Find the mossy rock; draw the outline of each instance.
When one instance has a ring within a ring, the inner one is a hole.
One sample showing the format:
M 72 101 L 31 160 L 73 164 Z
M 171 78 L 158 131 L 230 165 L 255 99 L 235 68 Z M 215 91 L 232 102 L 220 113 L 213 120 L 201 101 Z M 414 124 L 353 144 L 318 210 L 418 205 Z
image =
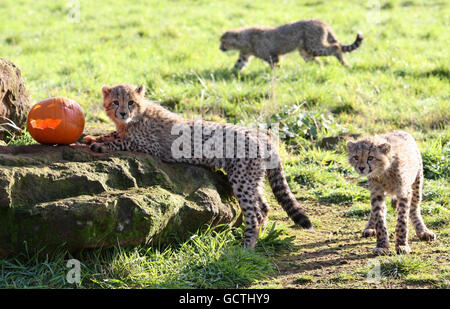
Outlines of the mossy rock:
M 4 126 L 4 129 L 13 130 L 11 126 L 5 125 L 8 121 L 5 119 L 8 119 L 20 128 L 24 128 L 31 105 L 30 103 L 31 99 L 29 94 L 26 89 L 22 78 L 20 69 L 12 62 L 5 58 L 0 58 L 0 126 Z M 5 139 L 8 135 L 7 131 L 0 131 L 0 140 Z
M 240 212 L 235 198 L 224 174 L 204 167 L 182 164 L 167 164 L 146 154 L 123 152 L 106 155 L 93 154 L 85 146 L 54 146 L 32 145 L 28 146 L 0 146 L 0 256 L 10 255 L 26 249 L 50 252 L 56 248 L 65 247 L 72 252 L 87 248 L 107 247 L 114 245 L 129 245 L 148 244 L 154 241 L 161 243 L 188 237 L 194 232 L 209 225 L 227 224 L 235 222 Z

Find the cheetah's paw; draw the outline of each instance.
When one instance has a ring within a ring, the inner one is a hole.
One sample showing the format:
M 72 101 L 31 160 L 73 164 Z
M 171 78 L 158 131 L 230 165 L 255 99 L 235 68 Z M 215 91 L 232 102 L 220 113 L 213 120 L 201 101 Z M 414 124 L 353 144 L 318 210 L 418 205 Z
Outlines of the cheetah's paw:
M 401 246 L 396 246 L 396 250 L 397 254 L 410 254 L 411 252 L 411 247 L 410 249 L 409 245 L 399 245 Z
M 376 231 L 375 229 L 367 228 L 362 232 L 362 236 L 366 238 L 369 237 L 374 236 L 376 235 Z
M 96 142 L 96 138 L 94 136 L 90 136 L 88 135 L 83 138 L 83 143 L 87 145 L 90 145 Z
M 108 148 L 102 143 L 98 143 L 96 142 L 91 145 L 90 144 L 90 148 L 93 152 L 102 153 L 106 153 L 108 152 Z
M 390 252 L 389 248 L 381 247 L 377 247 L 375 248 L 374 248 L 372 252 L 374 253 L 372 254 L 379 255 L 389 255 L 390 253 Z
M 431 241 L 436 239 L 436 235 L 432 232 L 428 230 L 425 230 L 419 234 L 418 235 L 419 239 L 425 241 Z

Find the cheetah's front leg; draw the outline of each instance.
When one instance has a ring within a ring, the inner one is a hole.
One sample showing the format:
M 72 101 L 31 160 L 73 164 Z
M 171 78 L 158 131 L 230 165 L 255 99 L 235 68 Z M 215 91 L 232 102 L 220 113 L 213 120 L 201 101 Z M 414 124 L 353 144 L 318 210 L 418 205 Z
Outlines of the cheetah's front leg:
M 385 201 L 384 192 L 371 192 L 371 203 L 372 207 L 371 212 L 374 217 L 375 225 L 376 232 L 377 242 L 376 248 L 373 249 L 373 253 L 377 255 L 382 255 L 389 254 L 389 238 L 387 230 L 386 217 L 386 208 Z
M 130 146 L 127 140 L 124 140 L 119 138 L 114 140 L 102 143 L 96 142 L 91 145 L 90 148 L 92 151 L 100 153 L 105 153 L 117 151 L 123 151 L 130 150 Z
M 408 221 L 410 209 L 411 197 L 411 193 L 408 193 L 407 195 L 399 197 L 398 202 L 398 212 L 396 230 L 396 235 L 395 246 L 397 253 L 410 254 L 411 250 L 408 244 Z
M 371 212 L 369 216 L 369 220 L 363 232 L 362 231 L 362 236 L 365 237 L 375 236 L 376 235 L 375 224 L 376 226 L 375 217 Z M 398 202 L 396 197 L 394 195 L 391 200 L 391 207 L 395 210 L 397 207 Z
M 94 136 L 88 135 L 83 138 L 83 143 L 87 145 L 91 145 L 94 143 L 101 143 L 109 141 L 111 141 L 118 138 L 118 133 L 115 131 L 103 136 Z
M 372 210 L 369 215 L 369 219 L 367 224 L 362 234 L 363 237 L 368 237 L 375 236 L 376 234 L 376 228 L 375 230 L 376 223 L 374 213 L 373 215 Z
M 240 53 L 239 57 L 234 66 L 233 69 L 241 71 L 249 64 L 250 60 L 250 56 L 242 53 Z
M 98 142 L 94 142 L 94 143 L 90 145 L 90 149 L 94 152 L 101 153 L 109 153 L 111 151 L 107 144 L 106 146 L 105 143 Z
M 272 69 L 277 68 L 279 68 L 281 64 L 280 61 L 280 59 L 278 55 L 271 55 L 263 60 L 267 61 Z

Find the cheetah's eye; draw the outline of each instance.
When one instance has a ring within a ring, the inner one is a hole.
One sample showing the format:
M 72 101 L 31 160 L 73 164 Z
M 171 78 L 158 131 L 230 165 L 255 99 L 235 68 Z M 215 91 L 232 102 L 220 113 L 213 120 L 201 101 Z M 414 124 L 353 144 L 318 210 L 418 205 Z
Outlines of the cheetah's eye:
M 131 106 L 135 104 L 136 103 L 132 100 L 128 102 L 128 105 Z
M 355 160 L 358 160 L 358 156 L 354 155 L 356 156 L 353 156 L 354 161 Z
M 366 159 L 369 161 L 373 160 L 375 158 L 372 156 L 370 156 Z
M 119 101 L 118 100 L 114 100 L 113 103 L 115 106 L 119 106 Z

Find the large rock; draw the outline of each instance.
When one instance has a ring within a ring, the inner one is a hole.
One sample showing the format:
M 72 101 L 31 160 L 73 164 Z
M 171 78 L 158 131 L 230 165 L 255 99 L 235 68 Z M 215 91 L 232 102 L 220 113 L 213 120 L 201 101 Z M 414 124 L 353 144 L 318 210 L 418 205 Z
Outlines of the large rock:
M 4 58 L 0 58 L 0 126 L 5 123 L 7 119 L 11 120 L 14 124 L 20 128 L 24 128 L 30 108 L 30 97 L 25 88 L 25 86 L 21 76 L 21 71 L 14 63 L 9 60 Z M 8 134 L 4 131 L 0 130 L 0 140 L 5 138 Z M 9 126 L 5 126 L 9 130 L 14 130 Z
M 151 241 L 166 242 L 175 238 L 184 238 L 206 225 L 214 225 L 234 222 L 239 212 L 239 208 L 224 174 L 201 167 L 182 164 L 166 164 L 145 154 L 120 152 L 106 156 L 94 154 L 83 146 L 54 146 L 32 145 L 0 147 L 0 257 L 22 251 L 26 246 L 29 250 L 42 249 L 44 253 L 63 246 L 72 252 L 83 248 L 106 247 L 113 245 L 130 245 L 145 244 Z

